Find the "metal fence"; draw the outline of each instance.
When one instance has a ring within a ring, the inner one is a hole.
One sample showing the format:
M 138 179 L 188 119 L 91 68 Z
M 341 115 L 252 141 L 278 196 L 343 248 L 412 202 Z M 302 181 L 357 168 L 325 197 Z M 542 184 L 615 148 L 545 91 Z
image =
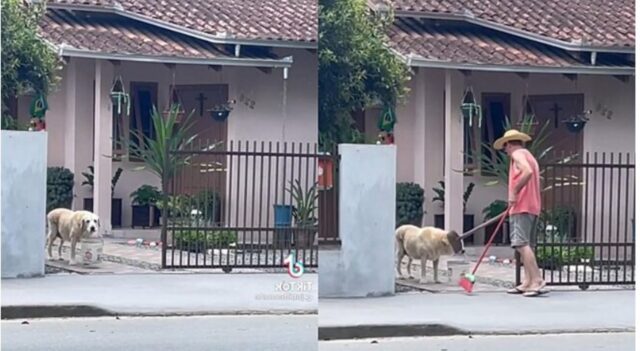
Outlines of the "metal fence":
M 226 145 L 212 145 L 207 142 L 202 141 L 191 144 L 187 149 L 170 151 L 170 157 L 184 158 L 188 161 L 168 182 L 168 220 L 163 222 L 163 237 L 162 266 L 168 268 L 221 268 L 227 272 L 234 268 L 256 268 L 283 267 L 290 254 L 295 262 L 300 262 L 306 267 L 318 267 L 318 237 L 327 237 L 333 226 L 334 218 L 323 219 L 322 206 L 330 202 L 327 198 L 323 178 L 318 176 L 320 160 L 331 159 L 328 155 L 319 153 L 315 144 L 268 142 L 230 142 Z
M 587 153 L 574 162 L 540 164 L 543 209 L 537 227 L 535 248 L 536 256 L 544 278 L 549 285 L 577 285 L 582 289 L 587 289 L 591 285 L 617 285 L 634 284 L 635 266 L 635 167 L 632 153 Z M 519 257 L 517 254 L 516 277 L 517 284 L 521 282 Z M 561 154 L 553 159 L 568 159 L 569 155 Z

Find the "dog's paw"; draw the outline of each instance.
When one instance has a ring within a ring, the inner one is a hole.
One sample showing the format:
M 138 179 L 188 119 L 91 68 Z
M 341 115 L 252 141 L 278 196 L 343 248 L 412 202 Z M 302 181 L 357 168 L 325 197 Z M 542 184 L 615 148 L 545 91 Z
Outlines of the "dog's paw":
M 73 266 L 78 265 L 78 261 L 74 260 L 70 260 L 69 263 L 69 265 Z

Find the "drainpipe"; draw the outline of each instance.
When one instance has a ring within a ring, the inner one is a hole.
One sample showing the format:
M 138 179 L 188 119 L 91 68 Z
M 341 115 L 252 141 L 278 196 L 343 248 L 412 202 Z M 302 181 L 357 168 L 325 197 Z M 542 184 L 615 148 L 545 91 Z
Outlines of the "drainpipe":
M 235 57 L 239 57 L 240 56 L 241 46 L 240 44 L 236 44 L 235 47 Z
M 597 56 L 597 52 L 593 51 L 595 52 L 591 52 L 591 65 L 596 65 Z

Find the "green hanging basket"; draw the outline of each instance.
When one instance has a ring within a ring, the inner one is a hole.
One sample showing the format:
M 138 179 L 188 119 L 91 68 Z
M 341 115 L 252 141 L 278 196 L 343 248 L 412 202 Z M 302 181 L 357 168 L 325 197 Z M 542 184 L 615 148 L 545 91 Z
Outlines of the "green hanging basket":
M 481 127 L 482 123 L 482 110 L 481 105 L 477 104 L 474 93 L 473 94 L 473 90 L 469 85 L 465 90 L 461 103 L 460 110 L 461 108 L 461 116 L 464 121 L 468 121 L 469 127 L 473 127 L 473 123 L 474 119 L 478 119 L 478 127 Z
M 386 106 L 383 111 L 381 115 L 379 120 L 378 127 L 380 131 L 391 132 L 393 131 L 395 124 L 397 120 L 395 114 L 395 112 L 391 106 Z
M 125 91 L 123 82 L 121 76 L 117 76 L 115 79 L 110 92 L 112 103 L 118 114 L 122 113 L 123 109 L 125 110 L 127 117 L 130 113 L 130 101 L 131 103 L 130 95 Z
M 48 104 L 46 99 L 44 95 L 40 93 L 32 100 L 30 107 L 30 113 L 33 118 L 37 118 L 40 119 L 44 118 L 45 114 L 48 109 Z

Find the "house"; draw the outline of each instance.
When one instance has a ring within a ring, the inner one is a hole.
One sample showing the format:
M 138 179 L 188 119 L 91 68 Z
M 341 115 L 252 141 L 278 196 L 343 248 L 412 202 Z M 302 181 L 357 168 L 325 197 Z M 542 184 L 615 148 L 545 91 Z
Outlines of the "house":
M 193 111 L 203 140 L 224 142 L 284 142 L 317 143 L 317 69 L 317 6 L 314 1 L 298 0 L 203 1 L 99 0 L 95 1 L 51 0 L 40 26 L 40 34 L 65 61 L 61 83 L 56 92 L 47 98 L 48 165 L 66 167 L 75 174 L 74 209 L 83 209 L 83 200 L 93 198 L 96 204 L 94 210 L 103 220 L 104 231 L 111 232 L 111 224 L 103 219 L 111 217 L 111 178 L 118 168 L 124 169 L 112 197 L 122 199 L 122 217 L 115 226 L 129 227 L 131 223 L 131 192 L 144 184 L 160 186 L 160 180 L 146 170 L 139 170 L 142 163 L 127 157 L 127 150 L 118 141 L 127 142 L 132 130 L 151 135 L 151 106 L 163 112 L 174 102 L 179 102 L 187 112 Z M 229 117 L 223 121 L 212 120 L 209 110 L 230 101 L 235 103 Z M 31 96 L 19 99 L 15 108 L 20 121 L 28 121 Z M 130 104 L 112 104 L 110 92 L 123 88 L 131 96 Z M 83 174 L 91 164 L 95 166 L 95 187 L 82 186 Z
M 558 151 L 576 153 L 583 163 L 620 163 L 634 150 L 635 102 L 635 40 L 634 3 L 630 0 L 618 0 L 611 2 L 487 0 L 424 1 L 418 0 L 369 1 L 372 11 L 394 10 L 395 20 L 388 32 L 389 47 L 414 70 L 408 100 L 397 107 L 397 123 L 395 127 L 395 142 L 398 148 L 397 181 L 419 183 L 425 190 L 425 225 L 434 224 L 434 214 L 444 213 L 446 227 L 461 231 L 463 227 L 463 191 L 471 181 L 476 185 L 465 212 L 474 215 L 476 225 L 482 222 L 482 209 L 496 199 L 506 199 L 506 187 L 483 185 L 494 179 L 481 172 L 463 172 L 463 170 L 482 170 L 477 158 L 464 156 L 474 151 L 496 158 L 495 152 L 481 151 L 481 143 L 489 143 L 503 134 L 505 116 L 516 126 L 525 115 L 534 115 L 539 127 L 548 121 L 550 134 L 548 141 Z M 613 238 L 615 230 L 605 231 L 611 220 L 627 225 L 618 235 L 631 241 L 632 215 L 611 208 L 625 208 L 622 194 L 633 193 L 633 172 L 626 174 L 631 183 L 624 183 L 625 173 L 616 169 L 598 172 L 598 185 L 591 170 L 591 180 L 585 179 L 588 169 L 583 167 L 572 186 L 587 185 L 574 189 L 570 205 L 584 216 L 598 218 L 588 237 L 604 235 L 599 228 L 603 224 L 605 238 Z M 462 119 L 461 104 L 472 102 L 471 95 L 483 110 L 483 121 Z M 371 137 L 375 137 L 379 110 L 371 109 L 357 123 Z M 444 209 L 441 203 L 432 203 L 432 188 L 444 179 L 446 191 Z M 582 131 L 570 132 L 565 121 L 582 117 L 585 111 L 591 112 Z M 474 244 L 484 244 L 482 236 L 477 235 Z M 633 213 L 632 202 L 627 202 L 628 213 Z M 606 153 L 607 162 L 603 162 L 602 153 Z M 596 152 L 600 162 L 593 159 Z

